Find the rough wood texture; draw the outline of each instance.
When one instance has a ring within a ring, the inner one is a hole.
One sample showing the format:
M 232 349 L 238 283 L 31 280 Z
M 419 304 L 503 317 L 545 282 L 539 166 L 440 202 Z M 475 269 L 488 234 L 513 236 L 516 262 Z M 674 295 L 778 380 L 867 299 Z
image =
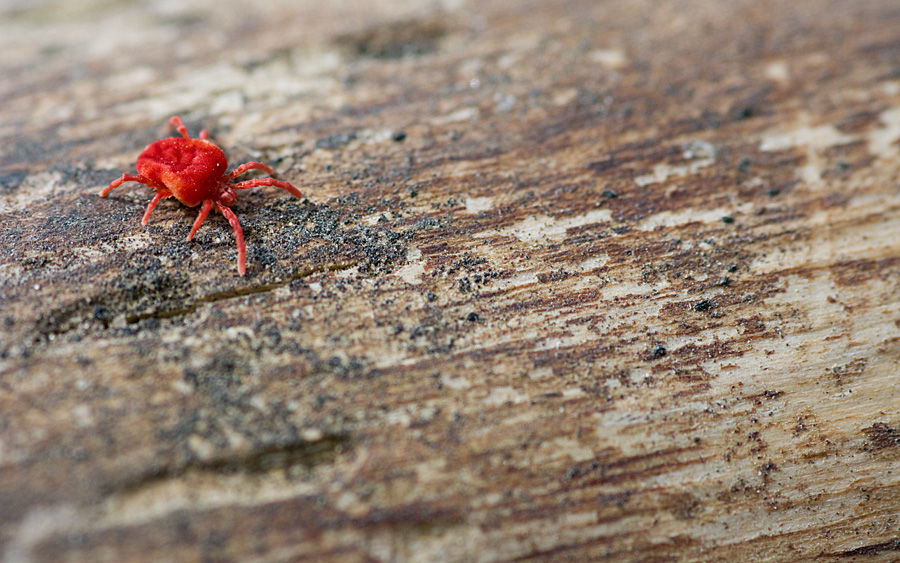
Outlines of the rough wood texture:
M 896 1 L 460 1 L 292 2 L 66 2 L 49 0 L 0 4 L 0 561 L 463 561 L 595 559 L 618 561 L 896 561 L 900 556 L 900 9 Z M 97 192 L 133 164 L 144 145 L 169 133 L 164 122 L 177 113 L 194 133 L 208 127 L 233 161 L 260 159 L 305 191 L 304 201 L 273 188 L 252 189 L 235 204 L 248 244 L 248 276 L 237 277 L 232 232 L 221 215 L 212 216 L 189 244 L 185 239 L 197 211 L 166 200 L 143 229 L 139 220 L 152 190 L 131 183 L 102 200 Z

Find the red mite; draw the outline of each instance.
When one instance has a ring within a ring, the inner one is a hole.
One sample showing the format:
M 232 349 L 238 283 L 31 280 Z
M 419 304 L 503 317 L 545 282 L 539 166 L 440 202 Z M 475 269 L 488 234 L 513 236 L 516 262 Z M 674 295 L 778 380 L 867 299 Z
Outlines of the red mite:
M 260 186 L 274 186 L 286 190 L 298 198 L 302 196 L 301 192 L 289 183 L 271 178 L 254 179 L 230 184 L 232 179 L 249 170 L 258 169 L 271 175 L 274 171 L 268 166 L 258 162 L 248 162 L 239 166 L 229 173 L 225 173 L 228 164 L 225 154 L 218 146 L 207 140 L 208 130 L 202 130 L 198 139 L 189 137 L 187 130 L 178 116 L 173 116 L 169 122 L 183 136 L 157 140 L 146 147 L 137 159 L 136 166 L 138 174 L 124 174 L 100 192 L 100 196 L 105 197 L 113 189 L 128 181 L 140 182 L 153 188 L 157 191 L 149 203 L 141 224 L 146 225 L 153 209 L 162 198 L 174 197 L 186 206 L 193 207 L 203 204 L 187 238 L 189 242 L 214 206 L 227 219 L 234 231 L 238 252 L 238 272 L 243 277 L 246 272 L 246 253 L 242 230 L 237 218 L 230 208 L 236 201 L 235 189 L 245 189 Z

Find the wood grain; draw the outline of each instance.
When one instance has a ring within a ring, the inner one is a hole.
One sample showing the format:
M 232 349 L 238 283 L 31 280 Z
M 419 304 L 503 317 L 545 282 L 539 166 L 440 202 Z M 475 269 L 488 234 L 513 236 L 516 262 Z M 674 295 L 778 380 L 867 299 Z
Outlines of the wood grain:
M 882 562 L 900 559 L 900 38 L 900 7 L 894 1 L 598 1 L 286 2 L 46 2 L 0 3 L 0 561 L 504 561 L 521 560 Z M 235 205 L 248 245 L 248 275 L 236 276 L 234 240 L 225 218 L 212 215 L 190 243 L 185 240 L 197 211 L 166 200 L 144 229 L 139 222 L 151 189 L 129 183 L 102 200 L 97 192 L 132 166 L 143 146 L 170 133 L 165 121 L 178 113 L 193 134 L 207 127 L 233 163 L 259 159 L 305 192 L 302 201 L 271 187 L 248 190 Z

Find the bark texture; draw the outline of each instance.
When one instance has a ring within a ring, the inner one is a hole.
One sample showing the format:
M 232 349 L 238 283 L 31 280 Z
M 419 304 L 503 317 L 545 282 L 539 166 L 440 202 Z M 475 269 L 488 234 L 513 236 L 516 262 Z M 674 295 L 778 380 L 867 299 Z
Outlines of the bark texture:
M 689 0 L 266 2 L 12 1 L 0 3 L 0 561 L 508 561 L 517 560 L 889 562 L 900 559 L 900 7 L 895 0 Z M 248 246 L 248 276 L 237 277 L 232 232 L 222 215 L 212 214 L 191 243 L 185 240 L 198 210 L 165 199 L 144 229 L 139 223 L 152 189 L 127 183 L 102 200 L 97 192 L 133 166 L 143 146 L 170 134 L 165 121 L 178 113 L 194 135 L 206 127 L 233 163 L 260 160 L 305 192 L 302 201 L 274 187 L 242 191 L 235 206 Z

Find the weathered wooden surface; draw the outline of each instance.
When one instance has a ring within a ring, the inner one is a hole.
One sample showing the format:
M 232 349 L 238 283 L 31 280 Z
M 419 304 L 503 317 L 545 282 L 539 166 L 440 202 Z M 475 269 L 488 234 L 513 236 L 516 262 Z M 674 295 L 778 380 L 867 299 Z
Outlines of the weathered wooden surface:
M 895 1 L 457 1 L 383 2 L 225 3 L 5 2 L 0 16 L 0 561 L 333 560 L 896 561 L 900 551 L 900 7 Z M 261 159 L 304 190 L 307 201 L 270 188 L 243 193 L 235 209 L 244 226 L 249 252 L 247 278 L 236 276 L 233 237 L 222 216 L 211 217 L 190 244 L 184 240 L 197 210 L 163 201 L 146 229 L 139 223 L 150 189 L 130 184 L 101 200 L 97 191 L 125 171 L 177 112 L 194 133 L 207 126 L 234 162 Z

